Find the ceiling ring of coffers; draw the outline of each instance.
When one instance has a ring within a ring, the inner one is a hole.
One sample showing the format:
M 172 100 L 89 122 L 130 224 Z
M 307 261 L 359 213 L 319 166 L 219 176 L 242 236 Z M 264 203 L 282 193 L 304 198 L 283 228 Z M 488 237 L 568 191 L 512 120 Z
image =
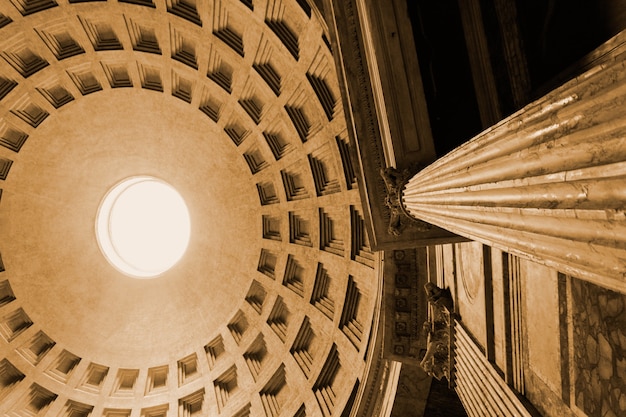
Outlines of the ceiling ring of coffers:
M 156 45 L 141 25 L 152 11 L 142 7 L 140 13 L 135 13 L 137 5 L 147 5 L 150 1 L 138 1 L 133 4 L 117 6 L 128 11 L 120 14 L 112 30 L 121 27 L 120 21 L 128 28 L 128 37 L 111 38 L 109 30 L 98 21 L 97 13 L 89 13 L 80 4 L 70 5 L 76 8 L 78 19 L 64 29 L 62 19 L 51 22 L 28 7 L 44 7 L 43 14 L 52 15 L 55 8 L 53 1 L 15 3 L 24 7 L 19 12 L 35 22 L 29 40 L 39 45 L 36 51 L 31 51 L 28 44 L 9 45 L 14 37 L 2 44 L 2 58 L 10 67 L 7 77 L 0 78 L 0 105 L 5 115 L 1 145 L 17 154 L 33 132 L 50 117 L 81 99 L 109 90 L 135 88 L 168 94 L 195 107 L 219 126 L 241 151 L 246 162 L 254 174 L 253 166 L 245 154 L 246 150 L 253 151 L 249 138 L 259 138 L 259 146 L 266 146 L 263 157 L 277 164 L 289 152 L 302 147 L 323 127 L 336 120 L 338 92 L 331 71 L 332 59 L 325 43 L 319 43 L 317 52 L 301 50 L 285 30 L 290 28 L 280 17 L 269 14 L 262 20 L 272 31 L 265 30 L 259 41 L 259 52 L 254 57 L 246 53 L 246 35 L 236 39 L 237 22 L 220 20 L 212 32 L 207 31 L 208 22 L 200 22 L 182 8 L 170 7 L 167 14 L 158 6 L 162 21 L 169 24 L 170 45 L 160 37 Z M 205 53 L 188 41 L 199 34 L 213 36 L 214 44 L 222 45 Z M 11 152 L 0 154 L 0 179 L 6 180 L 14 162 L 19 163 L 19 157 L 11 159 Z M 302 70 L 303 77 L 295 83 L 291 73 L 272 62 L 271 56 L 279 56 L 278 62 L 290 62 Z M 18 21 L 10 22 L 0 16 L 0 30 L 7 30 Z M 240 62 L 247 63 L 246 74 L 237 74 L 237 67 Z M 285 136 L 293 148 L 285 150 Z M 68 39 L 68 34 L 79 39 L 76 43 Z M 89 58 L 89 65 L 81 64 L 82 58 Z M 231 66 L 222 64 L 229 59 L 236 65 Z M 255 161 L 257 168 L 264 170 L 263 164 Z

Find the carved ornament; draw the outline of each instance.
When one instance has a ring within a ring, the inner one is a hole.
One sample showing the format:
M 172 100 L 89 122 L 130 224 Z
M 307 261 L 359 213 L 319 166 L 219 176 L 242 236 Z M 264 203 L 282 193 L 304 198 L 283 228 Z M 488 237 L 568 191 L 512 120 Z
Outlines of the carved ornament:
M 404 230 L 408 228 L 421 232 L 425 232 L 431 229 L 432 225 L 412 217 L 405 208 L 402 199 L 402 193 L 405 186 L 416 170 L 408 170 L 410 169 L 399 170 L 393 167 L 389 167 L 380 169 L 380 174 L 385 184 L 386 189 L 385 204 L 388 208 L 390 212 L 390 217 L 388 229 L 388 233 L 398 237 Z
M 432 376 L 439 380 L 444 376 L 450 382 L 451 356 L 451 316 L 453 313 L 453 302 L 449 289 L 443 289 L 438 287 L 432 283 L 427 283 L 424 287 L 428 297 L 428 301 L 432 308 L 432 314 L 429 320 L 425 322 L 422 329 L 424 334 L 427 339 L 427 349 L 425 354 L 420 363 L 420 365 L 428 375 Z

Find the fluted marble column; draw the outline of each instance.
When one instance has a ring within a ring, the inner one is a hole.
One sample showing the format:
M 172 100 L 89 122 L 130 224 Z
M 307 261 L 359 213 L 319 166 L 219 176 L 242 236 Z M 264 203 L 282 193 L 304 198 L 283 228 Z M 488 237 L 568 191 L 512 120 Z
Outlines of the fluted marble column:
M 487 130 L 418 173 L 409 180 L 402 192 L 403 206 L 411 216 L 464 236 L 534 260 L 570 274 L 622 292 L 626 290 L 626 53 L 623 52 L 559 88 Z

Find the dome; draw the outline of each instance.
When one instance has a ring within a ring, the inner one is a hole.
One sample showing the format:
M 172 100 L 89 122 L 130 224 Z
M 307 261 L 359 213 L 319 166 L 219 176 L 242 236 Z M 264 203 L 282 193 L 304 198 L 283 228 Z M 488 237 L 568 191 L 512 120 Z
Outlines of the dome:
M 328 30 L 318 10 L 303 0 L 124 0 L 112 1 L 0 0 L 0 413 L 65 416 L 330 416 L 341 415 L 365 371 L 368 342 L 377 308 L 379 256 L 369 248 Z M 95 225 L 104 197 L 127 178 L 149 178 L 169 184 L 187 206 L 190 231 L 186 250 L 176 261 L 150 279 L 138 279 L 111 264 L 102 251 Z

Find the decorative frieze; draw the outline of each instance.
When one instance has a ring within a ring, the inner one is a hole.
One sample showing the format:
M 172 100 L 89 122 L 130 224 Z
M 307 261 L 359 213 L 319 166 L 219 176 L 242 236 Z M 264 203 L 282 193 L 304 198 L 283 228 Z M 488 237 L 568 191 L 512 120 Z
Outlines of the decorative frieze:
M 427 302 L 423 287 L 428 280 L 427 265 L 427 256 L 425 248 L 410 249 L 389 251 L 385 251 L 385 266 L 383 278 L 383 311 L 384 317 L 383 354 L 385 358 L 415 365 L 419 364 L 421 355 L 426 351 L 426 344 L 422 337 L 422 324 L 427 320 Z

